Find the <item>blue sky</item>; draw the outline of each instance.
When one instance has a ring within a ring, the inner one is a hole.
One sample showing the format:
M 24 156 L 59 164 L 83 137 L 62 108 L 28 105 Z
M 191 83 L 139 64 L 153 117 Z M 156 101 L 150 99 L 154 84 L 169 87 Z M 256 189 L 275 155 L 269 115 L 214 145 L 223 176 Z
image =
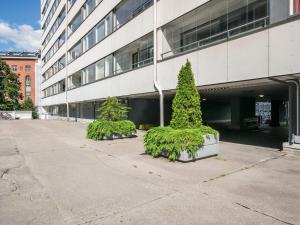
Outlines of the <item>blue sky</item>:
M 1 0 L 0 27 L 0 51 L 8 51 L 12 50 L 21 51 L 34 51 L 38 50 L 40 39 L 41 32 L 40 31 L 40 26 L 39 22 L 40 18 L 40 0 Z

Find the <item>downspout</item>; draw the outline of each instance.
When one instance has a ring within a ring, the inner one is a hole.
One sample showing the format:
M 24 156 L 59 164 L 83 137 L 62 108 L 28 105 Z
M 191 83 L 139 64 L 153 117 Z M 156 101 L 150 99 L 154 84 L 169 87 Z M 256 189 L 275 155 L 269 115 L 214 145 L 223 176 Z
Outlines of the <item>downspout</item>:
M 299 133 L 299 96 L 300 90 L 299 83 L 297 81 L 291 80 L 289 81 L 288 82 L 288 83 L 292 83 L 295 84 L 297 89 L 296 90 L 296 114 L 297 112 L 296 121 L 296 134 L 298 137 Z
M 161 88 L 158 83 L 157 74 L 157 0 L 154 0 L 154 4 L 153 5 L 154 9 L 153 26 L 153 44 L 154 52 L 153 56 L 154 66 L 153 78 L 154 84 L 155 89 L 158 91 L 160 99 L 160 126 L 164 126 L 164 99 L 163 92 Z
M 69 1 L 67 1 L 66 6 L 66 31 L 65 31 L 66 33 L 65 38 L 66 38 L 65 42 L 66 46 L 65 57 L 66 69 L 65 80 L 66 96 L 67 115 L 67 121 L 69 121 L 70 120 L 69 115 L 69 111 L 68 94 L 68 85 L 69 87 L 68 82 L 68 37 L 67 39 L 68 35 L 68 13 L 69 5 Z

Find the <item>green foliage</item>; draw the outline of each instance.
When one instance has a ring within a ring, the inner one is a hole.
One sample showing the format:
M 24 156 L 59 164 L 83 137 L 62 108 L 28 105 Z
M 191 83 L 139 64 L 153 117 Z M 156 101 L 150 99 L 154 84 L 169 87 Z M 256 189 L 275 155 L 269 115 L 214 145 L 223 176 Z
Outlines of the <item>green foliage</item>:
M 24 102 L 21 106 L 22 110 L 34 111 L 35 109 L 34 110 L 34 105 L 31 99 L 32 98 L 26 98 Z
M 5 62 L 0 59 L 0 110 L 16 110 L 20 108 L 19 99 L 23 98 L 20 92 L 20 87 L 21 83 L 19 80 L 19 75 L 16 74 L 11 72 L 9 67 Z
M 135 124 L 131 121 L 127 120 L 119 121 L 99 120 L 96 120 L 88 125 L 87 132 L 87 137 L 90 139 L 97 140 L 101 140 L 104 138 L 110 138 L 115 135 L 120 136 L 124 135 L 125 136 L 131 136 L 135 134 L 136 133 L 136 129 Z
M 208 127 L 202 125 L 200 128 L 175 129 L 171 127 L 158 127 L 151 129 L 147 131 L 144 137 L 144 143 L 146 152 L 154 157 L 158 157 L 163 152 L 165 152 L 170 160 L 175 160 L 182 150 L 186 150 L 191 156 L 195 156 L 196 152 L 204 143 L 204 139 L 203 135 L 207 134 L 211 134 L 218 135 L 217 131 L 213 130 L 212 128 Z
M 175 97 L 172 106 L 173 111 L 172 115 L 172 119 L 170 123 L 170 127 L 158 127 L 148 130 L 144 137 L 144 145 L 147 153 L 155 157 L 165 153 L 170 160 L 175 160 L 182 151 L 187 151 L 190 155 L 194 157 L 198 149 L 204 145 L 204 135 L 211 134 L 217 136 L 219 133 L 210 127 L 202 125 L 202 115 L 200 107 L 200 96 L 195 84 L 194 77 L 190 63 L 188 60 L 185 65 L 183 65 L 178 76 L 178 83 Z
M 108 97 L 106 100 L 97 111 L 100 112 L 98 119 L 103 120 L 114 121 L 118 121 L 122 120 L 127 119 L 127 116 L 129 108 L 121 103 L 117 98 L 112 97 Z
M 178 76 L 178 81 L 176 93 L 172 106 L 173 111 L 172 115 L 172 119 L 170 123 L 171 127 L 176 129 L 193 128 L 199 128 L 202 124 L 202 114 L 200 108 L 200 96 L 198 91 L 195 85 L 194 77 L 191 66 L 191 63 L 187 60 L 186 64 L 182 66 Z

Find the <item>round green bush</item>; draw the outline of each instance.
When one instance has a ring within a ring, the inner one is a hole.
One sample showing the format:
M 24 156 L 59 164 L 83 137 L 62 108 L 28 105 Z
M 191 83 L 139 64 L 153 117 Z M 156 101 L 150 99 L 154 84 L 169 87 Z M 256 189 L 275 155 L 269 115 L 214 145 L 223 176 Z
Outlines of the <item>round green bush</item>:
M 186 150 L 190 155 L 194 157 L 198 149 L 204 145 L 204 139 L 203 135 L 209 134 L 218 135 L 218 132 L 211 128 L 203 125 L 199 128 L 175 129 L 171 127 L 158 127 L 151 129 L 147 131 L 144 137 L 144 145 L 147 153 L 154 157 L 161 156 L 162 152 L 166 153 L 168 158 L 171 160 L 175 160 L 180 153 L 182 151 Z
M 135 134 L 136 133 L 136 129 L 135 125 L 132 121 L 126 120 L 118 121 L 98 120 L 96 120 L 88 125 L 87 130 L 87 138 L 95 140 L 101 140 L 105 138 L 110 138 L 115 135 L 118 136 L 123 136 L 121 135 L 127 136 L 131 136 Z

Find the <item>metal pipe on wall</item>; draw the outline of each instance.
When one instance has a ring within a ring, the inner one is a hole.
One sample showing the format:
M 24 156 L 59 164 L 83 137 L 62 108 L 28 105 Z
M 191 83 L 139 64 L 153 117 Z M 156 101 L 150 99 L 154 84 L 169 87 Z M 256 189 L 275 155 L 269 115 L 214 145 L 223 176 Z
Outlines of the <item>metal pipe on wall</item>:
M 291 80 L 287 82 L 292 83 L 296 85 L 296 114 L 297 112 L 296 119 L 296 135 L 299 135 L 299 118 L 300 120 L 299 115 L 299 98 L 300 90 L 299 83 L 297 81 Z
M 159 92 L 160 102 L 160 126 L 164 126 L 164 99 L 163 92 L 161 88 L 158 83 L 157 76 L 157 0 L 154 0 L 153 9 L 154 9 L 153 16 L 153 41 L 154 55 L 153 53 L 154 69 L 153 75 L 154 85 L 155 89 Z

